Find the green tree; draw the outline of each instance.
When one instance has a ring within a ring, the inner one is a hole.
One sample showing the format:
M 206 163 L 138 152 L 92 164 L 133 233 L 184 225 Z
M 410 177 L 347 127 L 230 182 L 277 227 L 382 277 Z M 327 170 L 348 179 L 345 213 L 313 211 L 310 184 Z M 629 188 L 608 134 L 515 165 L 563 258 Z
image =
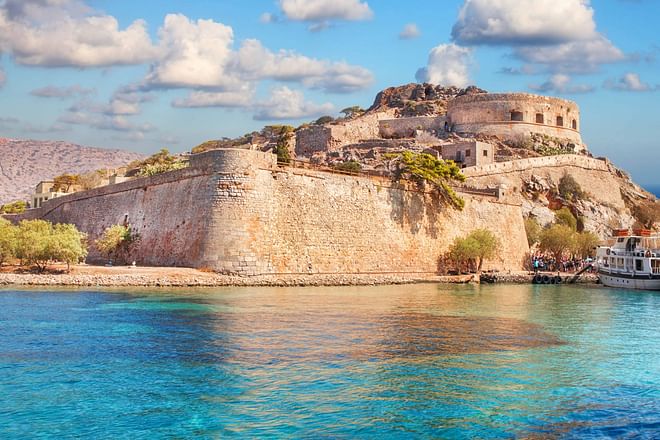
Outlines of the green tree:
M 394 175 L 395 179 L 407 178 L 419 183 L 428 182 L 435 186 L 446 201 L 457 209 L 462 210 L 464 206 L 464 200 L 458 196 L 450 186 L 450 182 L 463 182 L 465 178 L 460 169 L 453 161 L 438 159 L 431 154 L 423 153 L 416 153 L 409 151 L 405 151 L 401 153 L 387 154 L 384 157 L 392 160 L 396 169 Z
M 541 226 L 539 224 L 533 217 L 529 217 L 524 220 L 524 225 L 529 246 L 531 247 L 535 244 L 538 243 L 541 230 Z
M 353 106 L 342 109 L 340 113 L 344 114 L 345 118 L 350 118 L 361 115 L 366 111 L 360 107 L 356 105 L 357 106 Z
M 314 123 L 314 125 L 324 125 L 330 123 L 334 121 L 334 118 L 326 115 L 327 116 L 322 116 L 317 119 Z
M 95 241 L 96 248 L 105 256 L 112 259 L 115 264 L 118 260 L 127 261 L 134 246 L 139 240 L 139 234 L 132 230 L 130 226 L 122 225 L 114 225 L 105 229 L 101 237 Z
M 277 156 L 278 163 L 289 164 L 291 161 L 291 154 L 289 149 L 289 145 L 291 140 L 294 135 L 294 127 L 286 125 L 280 126 L 273 126 L 275 132 L 277 136 L 277 141 L 276 146 L 274 151 Z
M 21 213 L 25 211 L 27 207 L 27 202 L 19 200 L 0 206 L 0 214 L 17 214 Z
M 496 236 L 490 231 L 486 229 L 478 229 L 473 231 L 465 237 L 459 237 L 455 239 L 449 251 L 449 258 L 459 266 L 474 267 L 479 274 L 482 270 L 483 262 L 488 259 L 494 258 L 500 248 L 500 243 Z
M 81 261 L 87 256 L 88 252 L 86 240 L 87 235 L 81 232 L 72 224 L 55 224 L 52 229 L 48 245 L 48 253 L 50 259 L 67 263 L 67 272 L 69 272 L 71 264 L 75 264 Z
M 600 238 L 592 232 L 588 232 L 583 232 L 574 234 L 574 239 L 573 252 L 576 257 L 583 259 L 589 257 L 593 257 L 595 254 L 595 249 L 600 243 Z
M 553 256 L 557 262 L 561 261 L 563 255 L 574 249 L 575 245 L 575 232 L 571 227 L 560 224 L 554 224 L 549 227 L 541 230 L 539 246 L 542 252 L 548 252 L 553 255 Z
M 170 154 L 168 149 L 164 149 L 141 161 L 134 161 L 127 167 L 131 169 L 130 173 L 131 175 L 150 176 L 179 169 L 186 167 L 188 163 L 179 157 Z
M 15 257 L 16 253 L 17 227 L 7 220 L 0 217 L 0 267 L 5 262 Z
M 568 207 L 563 207 L 555 212 L 555 222 L 560 225 L 564 225 L 570 228 L 574 231 L 578 230 L 577 229 L 577 220 Z
M 71 187 L 79 184 L 80 182 L 81 176 L 77 174 L 64 174 L 57 176 L 53 179 L 54 183 L 52 191 L 57 192 L 61 192 L 68 193 L 71 189 Z
M 24 264 L 36 266 L 39 272 L 43 272 L 50 261 L 59 261 L 67 263 L 67 270 L 71 269 L 70 264 L 75 263 L 87 256 L 86 235 L 80 231 L 72 224 L 60 224 L 54 225 L 44 220 L 22 220 L 18 226 L 16 248 L 16 255 Z

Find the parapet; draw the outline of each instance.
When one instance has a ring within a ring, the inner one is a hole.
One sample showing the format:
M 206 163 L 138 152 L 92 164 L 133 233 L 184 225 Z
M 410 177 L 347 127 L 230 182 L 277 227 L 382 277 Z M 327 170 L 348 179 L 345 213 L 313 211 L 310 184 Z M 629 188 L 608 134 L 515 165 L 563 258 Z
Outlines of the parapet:
M 559 98 L 522 93 L 500 93 L 496 94 L 479 94 L 458 96 L 448 103 L 448 118 L 455 131 L 461 133 L 497 135 L 505 138 L 512 139 L 533 133 L 538 133 L 559 138 L 568 139 L 577 145 L 582 145 L 580 133 L 580 114 L 579 107 L 575 102 Z
M 276 157 L 273 153 L 244 149 L 227 148 L 211 150 L 190 156 L 190 168 L 212 171 L 229 172 L 245 172 L 256 167 L 270 168 L 275 166 L 277 161 Z

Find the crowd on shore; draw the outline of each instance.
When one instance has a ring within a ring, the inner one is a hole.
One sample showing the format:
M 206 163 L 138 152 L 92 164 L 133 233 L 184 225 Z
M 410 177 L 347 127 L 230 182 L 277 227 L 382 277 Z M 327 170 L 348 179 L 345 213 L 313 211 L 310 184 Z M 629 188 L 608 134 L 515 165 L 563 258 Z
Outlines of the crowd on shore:
M 559 261 L 550 255 L 541 253 L 538 253 L 533 255 L 530 262 L 534 272 L 545 271 L 553 271 L 569 273 L 573 273 L 578 272 L 584 269 L 588 266 L 591 266 L 586 270 L 590 272 L 596 271 L 592 265 L 594 259 L 588 258 L 584 259 L 574 258 L 563 258 Z

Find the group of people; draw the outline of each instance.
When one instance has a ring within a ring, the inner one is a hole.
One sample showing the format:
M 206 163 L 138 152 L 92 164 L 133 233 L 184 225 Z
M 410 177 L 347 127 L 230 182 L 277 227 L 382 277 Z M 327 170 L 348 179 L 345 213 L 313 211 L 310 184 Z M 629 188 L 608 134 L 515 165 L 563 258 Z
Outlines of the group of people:
M 549 255 L 543 254 L 536 254 L 532 256 L 531 263 L 534 272 L 543 271 L 577 272 L 581 270 L 586 266 L 592 263 L 592 258 L 582 259 L 575 258 L 573 259 L 563 258 L 559 263 L 556 259 Z

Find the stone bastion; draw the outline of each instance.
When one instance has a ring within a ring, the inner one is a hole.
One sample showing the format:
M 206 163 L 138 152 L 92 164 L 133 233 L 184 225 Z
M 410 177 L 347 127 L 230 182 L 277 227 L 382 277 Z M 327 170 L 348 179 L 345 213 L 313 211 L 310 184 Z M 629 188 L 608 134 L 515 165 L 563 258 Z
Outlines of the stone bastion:
M 455 131 L 461 133 L 496 135 L 508 139 L 515 140 L 532 133 L 537 133 L 569 140 L 578 146 L 582 146 L 582 141 L 579 130 L 580 126 L 580 115 L 579 108 L 575 102 L 558 98 L 542 96 L 524 93 L 490 93 L 486 94 L 467 95 L 459 96 L 449 102 L 447 116 Z
M 458 211 L 444 205 L 435 192 L 373 176 L 351 176 L 319 170 L 278 166 L 274 154 L 242 149 L 220 149 L 192 155 L 187 168 L 67 195 L 44 202 L 43 206 L 9 218 L 15 222 L 24 219 L 42 218 L 55 223 L 72 223 L 87 234 L 90 245 L 111 225 L 127 223 L 141 236 L 130 257 L 140 265 L 196 267 L 240 275 L 311 274 L 338 274 L 437 273 L 439 255 L 447 250 L 455 238 L 478 228 L 488 228 L 502 238 L 502 248 L 497 260 L 486 262 L 486 268 L 519 270 L 529 249 L 525 235 L 521 206 L 493 196 L 464 193 L 465 209 Z M 98 250 L 91 246 L 88 261 L 106 262 Z

